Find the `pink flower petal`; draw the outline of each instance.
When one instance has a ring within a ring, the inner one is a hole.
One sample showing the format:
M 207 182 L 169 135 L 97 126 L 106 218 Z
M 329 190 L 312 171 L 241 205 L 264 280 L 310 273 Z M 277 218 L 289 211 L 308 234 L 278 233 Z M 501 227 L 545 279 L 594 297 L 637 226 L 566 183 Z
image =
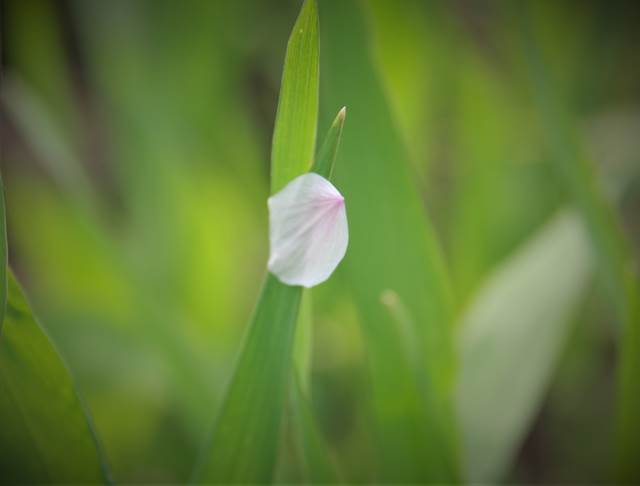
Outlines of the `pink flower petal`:
M 344 256 L 348 243 L 348 229 L 344 198 L 328 180 L 316 173 L 307 173 L 295 179 L 268 200 L 270 223 L 270 254 L 268 269 L 283 282 L 289 285 L 314 286 L 328 279 Z

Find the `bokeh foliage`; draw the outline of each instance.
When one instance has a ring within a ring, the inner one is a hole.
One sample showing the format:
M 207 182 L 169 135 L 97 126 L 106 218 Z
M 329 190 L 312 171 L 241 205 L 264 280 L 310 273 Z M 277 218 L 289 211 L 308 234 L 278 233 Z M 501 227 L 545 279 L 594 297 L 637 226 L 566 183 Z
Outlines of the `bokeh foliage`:
M 115 481 L 189 481 L 220 409 L 261 287 L 268 248 L 266 198 L 293 176 L 310 168 L 315 152 L 317 111 L 319 144 L 342 105 L 348 110 L 333 178 L 347 201 L 351 247 L 333 278 L 304 296 L 296 337 L 286 332 L 295 359 L 274 390 L 286 390 L 286 400 L 265 411 L 274 427 L 259 458 L 269 463 L 265 474 L 285 483 L 339 477 L 348 482 L 453 480 L 540 482 L 638 480 L 639 325 L 638 260 L 640 185 L 638 14 L 632 3 L 585 2 L 580 9 L 568 2 L 490 2 L 318 0 L 320 50 L 305 44 L 297 61 L 285 64 L 285 49 L 303 2 L 240 0 L 6 1 L 3 12 L 2 171 L 7 199 L 9 259 L 45 332 L 29 315 L 18 285 L 10 284 L 8 312 L 0 337 L 0 378 L 12 372 L 12 349 L 31 350 L 33 380 L 68 391 L 69 402 L 51 400 L 51 416 L 39 416 L 41 396 L 24 395 L 41 450 L 67 402 L 74 418 L 59 421 L 60 430 L 83 437 L 76 445 L 88 478 L 102 475 L 91 422 Z M 65 464 L 52 451 L 49 477 L 36 463 L 2 462 L 1 480 L 10 481 L 26 469 L 39 481 L 66 475 Z M 19 317 L 30 322 L 28 344 L 13 340 L 9 329 Z M 305 85 L 281 83 L 284 69 L 308 79 Z M 233 406 L 236 428 L 257 418 Z M 6 432 L 0 435 L 2 452 L 17 451 Z M 291 114 L 286 124 L 276 122 L 279 92 L 281 111 Z M 313 56 L 319 56 L 319 86 L 313 72 Z M 269 391 L 271 382 L 252 383 Z

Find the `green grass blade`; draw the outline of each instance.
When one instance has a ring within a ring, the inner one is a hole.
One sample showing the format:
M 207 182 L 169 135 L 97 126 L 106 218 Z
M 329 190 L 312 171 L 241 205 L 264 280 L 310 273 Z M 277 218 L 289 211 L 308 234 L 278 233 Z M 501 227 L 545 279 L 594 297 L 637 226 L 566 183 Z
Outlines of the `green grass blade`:
M 453 481 L 457 476 L 456 442 L 454 433 L 452 398 L 454 366 L 451 326 L 451 301 L 447 277 L 433 231 L 427 222 L 409 171 L 408 157 L 400 141 L 369 53 L 369 42 L 364 21 L 356 1 L 328 0 L 321 3 L 323 68 L 323 114 L 332 114 L 338 106 L 348 106 L 350 120 L 343 137 L 336 172 L 336 180 L 347 201 L 350 229 L 350 248 L 343 265 L 352 286 L 362 320 L 371 372 L 379 454 L 379 481 Z M 412 317 L 420 351 L 419 381 L 407 361 L 398 330 L 379 298 L 386 289 L 392 289 L 404 303 Z
M 511 257 L 499 266 L 477 293 L 461 320 L 459 346 L 461 363 L 457 405 L 462 437 L 465 478 L 473 483 L 484 483 L 502 480 L 539 407 L 570 329 L 572 314 L 583 295 L 592 272 L 592 260 L 587 235 L 577 214 L 564 210 L 557 215 Z
M 318 113 L 319 62 L 318 19 L 316 0 L 307 0 L 304 4 L 290 36 L 285 59 L 279 100 L 273 137 L 271 159 L 271 188 L 273 194 L 278 191 L 289 181 L 307 171 L 314 161 Z
M 291 376 L 292 347 L 303 288 L 288 286 L 280 282 L 274 275 L 268 275 L 233 376 L 216 423 L 213 435 L 196 478 L 208 482 L 268 482 L 272 480 L 276 460 L 282 413 Z M 295 24 L 288 43 L 273 139 L 272 158 L 272 193 L 276 192 L 292 179 L 308 170 L 314 158 L 318 105 L 318 20 L 315 0 L 306 0 Z
M 291 414 L 289 426 L 301 465 L 300 469 L 304 481 L 311 484 L 320 483 L 339 483 L 339 475 L 321 431 L 318 427 L 315 419 L 311 397 L 311 372 L 313 329 L 313 314 L 311 294 L 309 290 L 304 290 L 299 315 L 296 333 L 294 353 L 294 376 L 290 389 L 290 406 Z
M 294 371 L 297 377 L 298 383 L 305 395 L 310 396 L 311 365 L 312 357 L 313 331 L 312 327 L 313 311 L 312 296 L 309 290 L 304 289 L 302 294 L 295 339 L 293 355 Z
M 618 406 L 617 432 L 618 450 L 616 467 L 619 481 L 633 482 L 640 480 L 640 462 L 636 459 L 640 446 L 640 371 L 640 276 L 634 263 L 637 259 L 630 249 L 614 210 L 606 199 L 592 163 L 585 154 L 575 129 L 575 123 L 559 94 L 560 90 L 548 69 L 525 12 L 519 12 L 531 87 L 537 105 L 549 152 L 559 166 L 562 178 L 576 205 L 580 210 L 588 228 L 620 327 L 620 355 L 618 369 Z
M 313 407 L 298 378 L 293 380 L 291 393 L 292 399 L 292 414 L 291 427 L 296 435 L 295 439 L 299 450 L 302 463 L 302 469 L 305 481 L 310 484 L 328 483 L 335 484 L 340 482 L 339 475 L 332 458 L 328 452 L 328 448 L 320 431 L 317 426 L 313 411 Z
M 274 276 L 269 273 L 260 298 L 241 354 L 217 422 L 210 447 L 206 452 L 206 461 L 198 478 L 205 482 L 269 482 L 272 476 L 277 451 L 280 421 L 290 378 L 291 351 L 301 295 L 301 288 L 284 285 Z
M 45 333 L 33 316 L 28 303 L 15 279 L 10 273 L 7 310 L 0 340 L 0 440 L 4 447 L 0 456 L 0 467 L 3 481 L 18 483 L 86 483 L 109 482 L 108 475 L 91 423 L 80 401 L 68 370 Z
M 346 107 L 343 107 L 339 112 L 331 125 L 313 166 L 312 171 L 328 179 L 332 179 L 333 170 L 341 137 L 346 115 Z

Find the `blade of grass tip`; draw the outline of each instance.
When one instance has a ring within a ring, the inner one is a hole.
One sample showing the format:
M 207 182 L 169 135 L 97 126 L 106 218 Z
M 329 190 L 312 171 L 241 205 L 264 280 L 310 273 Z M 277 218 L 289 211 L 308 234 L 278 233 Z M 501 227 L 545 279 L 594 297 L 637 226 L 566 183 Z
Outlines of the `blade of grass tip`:
M 302 389 L 309 397 L 309 381 L 312 341 L 312 301 L 310 292 L 304 290 L 301 306 L 294 353 L 294 358 L 296 371 L 299 377 Z M 343 107 L 338 113 L 327 134 L 311 171 L 316 173 L 326 178 L 331 179 L 346 115 L 346 107 Z
M 279 99 L 273 136 L 271 158 L 271 193 L 277 192 L 292 179 L 307 171 L 314 159 L 318 115 L 319 65 L 319 33 L 316 0 L 306 0 L 289 38 L 285 59 Z
M 276 460 L 281 419 L 291 374 L 291 358 L 302 288 L 288 286 L 282 283 L 272 274 L 268 274 L 253 317 L 250 323 L 237 364 L 216 422 L 212 437 L 203 450 L 202 460 L 196 472 L 196 480 L 207 482 L 271 482 Z M 272 193 L 276 192 L 292 179 L 308 170 L 314 157 L 318 109 L 318 55 L 319 33 L 316 0 L 306 0 L 290 35 L 285 58 L 281 89 L 274 131 L 272 154 Z
M 254 316 L 216 424 L 211 444 L 205 452 L 205 461 L 197 479 L 206 482 L 270 482 L 275 464 L 282 411 L 290 376 L 291 351 L 301 295 L 301 288 L 283 285 L 274 275 L 269 274 L 260 297 Z
M 338 113 L 329 130 L 317 157 L 316 161 L 311 170 L 316 173 L 328 179 L 332 179 L 333 170 L 345 120 L 346 116 L 346 107 L 343 107 Z
M 589 229 L 592 243 L 600 263 L 621 329 L 619 362 L 617 372 L 618 390 L 616 436 L 618 447 L 616 462 L 617 479 L 625 482 L 640 480 L 640 463 L 637 459 L 637 454 L 640 449 L 640 340 L 640 282 L 634 258 L 613 209 L 604 196 L 593 166 L 583 151 L 569 113 L 558 94 L 558 89 L 549 73 L 535 38 L 527 10 L 519 13 L 531 85 L 539 110 L 549 149 L 558 163 L 564 180 Z

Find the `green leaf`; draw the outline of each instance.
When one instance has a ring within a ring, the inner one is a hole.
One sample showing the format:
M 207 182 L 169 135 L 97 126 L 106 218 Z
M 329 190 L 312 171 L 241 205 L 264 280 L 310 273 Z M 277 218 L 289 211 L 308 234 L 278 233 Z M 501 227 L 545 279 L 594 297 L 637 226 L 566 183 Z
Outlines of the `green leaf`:
M 264 287 L 221 411 L 218 418 L 211 444 L 205 452 L 206 458 L 197 478 L 205 482 L 269 482 L 272 476 L 277 451 L 280 422 L 291 371 L 291 353 L 302 288 L 284 285 L 274 276 L 269 273 Z
M 274 275 L 268 274 L 242 349 L 238 362 L 217 420 L 210 444 L 206 448 L 196 479 L 208 482 L 268 482 L 272 480 L 276 457 L 282 414 L 290 380 L 293 342 L 303 288 L 288 286 L 280 282 Z M 307 171 L 313 162 L 317 124 L 318 98 L 318 20 L 315 0 L 306 0 L 290 36 L 286 55 L 272 150 L 272 194 L 280 189 L 293 178 Z
M 293 380 L 291 393 L 292 401 L 292 410 L 291 427 L 296 435 L 295 439 L 299 450 L 302 463 L 302 469 L 305 481 L 310 484 L 328 483 L 333 484 L 340 482 L 339 476 L 333 459 L 330 455 L 325 440 L 317 426 L 313 411 L 313 406 L 302 386 L 298 376 Z
M 430 163 L 427 151 L 431 149 L 450 127 L 442 126 L 442 111 L 449 105 L 455 83 L 451 73 L 459 63 L 456 52 L 452 50 L 456 39 L 450 33 L 451 16 L 446 15 L 449 9 L 445 3 L 416 0 L 404 0 L 400 9 L 396 0 L 370 0 L 363 3 L 371 27 L 373 52 L 380 76 L 385 86 L 387 97 L 401 130 L 401 136 L 405 139 L 417 172 L 423 177 L 428 176 L 425 172 L 425 166 Z
M 457 406 L 462 435 L 465 478 L 475 484 L 502 480 L 539 407 L 570 329 L 573 313 L 581 299 L 592 274 L 592 259 L 587 236 L 577 214 L 566 210 L 559 213 L 513 255 L 498 267 L 481 288 L 461 319 L 459 345 L 460 364 Z
M 287 47 L 272 145 L 271 162 L 271 189 L 273 194 L 278 191 L 291 180 L 307 171 L 314 161 L 318 113 L 319 53 L 317 5 L 315 0 L 307 0 L 303 6 L 299 16 L 293 28 Z
M 364 20 L 355 1 L 327 0 L 321 3 L 322 12 L 323 92 L 323 113 L 327 116 L 340 106 L 348 106 L 350 121 L 343 136 L 335 179 L 346 200 L 350 227 L 350 247 L 341 268 L 348 276 L 361 317 L 371 371 L 380 470 L 377 479 L 384 481 L 454 481 L 457 476 L 456 442 L 454 430 L 452 402 L 454 367 L 451 321 L 451 300 L 447 276 L 433 230 L 427 222 L 409 170 L 408 158 L 392 120 L 377 73 L 370 59 L 369 44 Z M 410 313 L 416 337 L 420 364 L 415 371 L 407 360 L 400 332 L 390 315 L 383 309 L 380 297 L 386 289 L 394 290 Z
M 108 473 L 92 425 L 75 389 L 70 373 L 45 333 L 33 316 L 28 303 L 14 277 L 10 273 L 7 310 L 0 341 L 0 442 L 3 446 L 0 462 L 3 481 L 18 483 L 84 483 L 109 482 Z
M 343 107 L 339 112 L 333 122 L 327 134 L 314 165 L 313 164 L 312 171 L 328 179 L 332 179 L 333 170 L 341 137 L 346 115 L 346 107 Z
M 306 288 L 302 294 L 294 345 L 293 357 L 294 369 L 300 388 L 308 397 L 310 390 L 313 331 L 312 327 L 313 309 L 311 292 Z
M 339 476 L 337 469 L 321 431 L 318 427 L 314 415 L 311 399 L 311 388 L 312 332 L 313 316 L 311 294 L 309 290 L 305 289 L 302 297 L 296 333 L 294 353 L 294 376 L 290 389 L 290 404 L 291 414 L 289 428 L 294 436 L 294 441 L 301 464 L 301 469 L 304 481 L 311 484 L 322 483 L 339 483 Z M 333 137 L 328 136 L 325 146 L 334 143 L 330 141 Z M 326 165 L 330 169 L 332 163 Z

